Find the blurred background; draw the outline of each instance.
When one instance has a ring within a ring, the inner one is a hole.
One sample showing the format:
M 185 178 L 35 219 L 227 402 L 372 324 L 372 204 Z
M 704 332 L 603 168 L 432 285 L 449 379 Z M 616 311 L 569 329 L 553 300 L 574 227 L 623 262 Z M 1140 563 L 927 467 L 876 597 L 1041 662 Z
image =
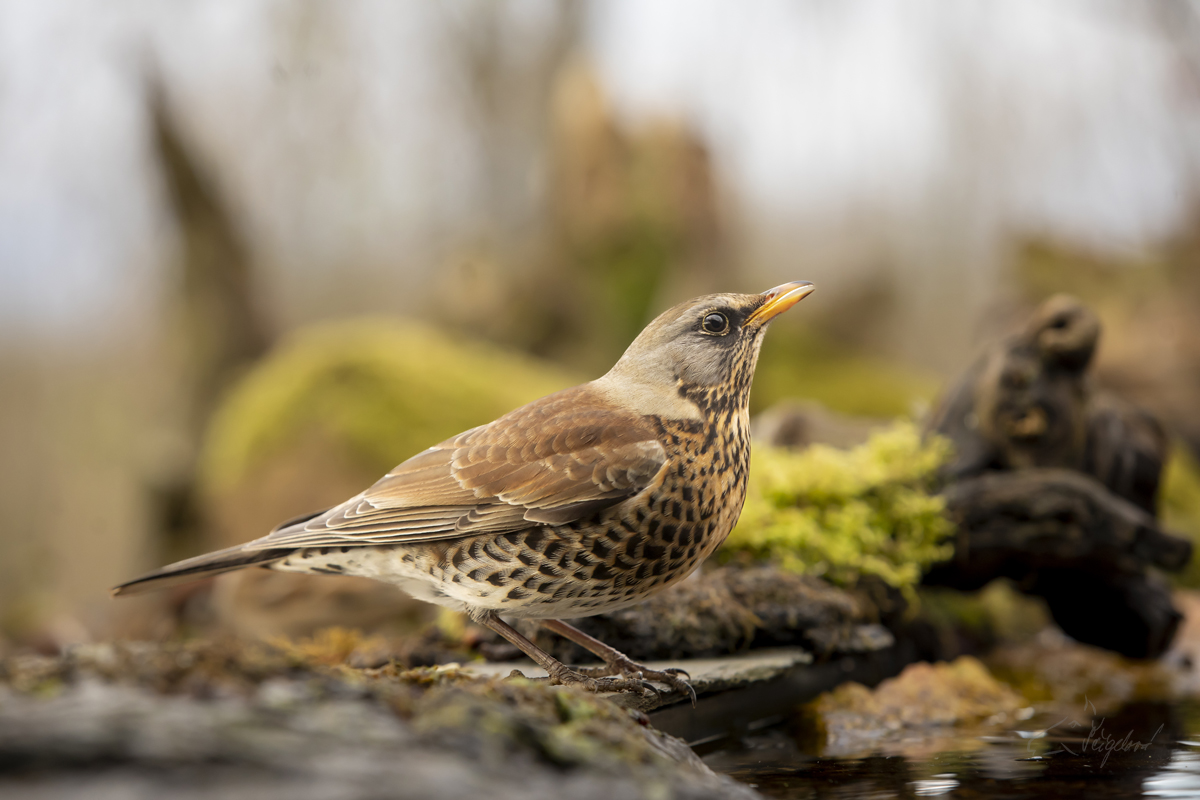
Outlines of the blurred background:
M 158 636 L 212 624 L 251 634 L 292 633 L 350 618 L 394 624 L 422 616 L 387 588 L 255 571 L 198 588 L 116 604 L 106 588 L 171 559 L 256 537 L 284 518 L 340 501 L 419 449 L 543 394 L 601 374 L 658 310 L 708 290 L 759 291 L 790 279 L 814 280 L 820 292 L 772 328 L 754 390 L 755 411 L 794 397 L 859 417 L 919 416 L 983 345 L 1058 290 L 1080 295 L 1105 322 L 1096 380 L 1158 413 L 1185 449 L 1200 445 L 1200 5 L 1188 2 L 758 2 L 437 2 L 4 2 L 0 3 L 0 567 L 0 648 L 47 649 L 108 636 Z

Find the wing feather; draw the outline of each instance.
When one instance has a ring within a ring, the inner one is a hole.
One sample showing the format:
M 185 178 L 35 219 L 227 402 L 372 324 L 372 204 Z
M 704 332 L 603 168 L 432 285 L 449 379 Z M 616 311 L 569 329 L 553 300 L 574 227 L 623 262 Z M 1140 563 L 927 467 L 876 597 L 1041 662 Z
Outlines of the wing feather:
M 403 462 L 363 493 L 323 513 L 286 524 L 248 546 L 255 548 L 363 546 L 448 539 L 481 533 L 519 530 L 534 524 L 564 524 L 599 512 L 640 492 L 653 483 L 667 460 L 656 423 L 647 417 L 616 411 L 586 385 L 547 396 L 486 425 L 464 432 Z

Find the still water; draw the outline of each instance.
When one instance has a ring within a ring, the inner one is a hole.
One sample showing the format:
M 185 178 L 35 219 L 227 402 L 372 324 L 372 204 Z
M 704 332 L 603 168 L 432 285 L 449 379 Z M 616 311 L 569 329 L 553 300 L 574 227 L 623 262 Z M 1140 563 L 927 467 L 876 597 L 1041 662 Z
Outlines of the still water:
M 1101 717 L 1085 707 L 1079 714 L 1043 713 L 1010 724 L 972 729 L 944 729 L 938 733 L 881 740 L 873 744 L 843 746 L 841 754 L 814 754 L 784 727 L 745 736 L 735 744 L 703 755 L 708 766 L 752 785 L 771 798 L 872 798 L 1070 798 L 1076 800 L 1115 798 L 1200 798 L 1200 703 L 1188 701 L 1173 703 L 1135 703 Z

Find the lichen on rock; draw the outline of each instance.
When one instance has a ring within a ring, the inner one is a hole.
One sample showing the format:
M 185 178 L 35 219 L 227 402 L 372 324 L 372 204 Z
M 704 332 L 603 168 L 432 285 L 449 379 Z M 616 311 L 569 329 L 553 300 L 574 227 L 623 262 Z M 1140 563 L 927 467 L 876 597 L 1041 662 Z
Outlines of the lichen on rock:
M 819 576 L 846 585 L 865 575 L 875 576 L 910 595 L 926 566 L 950 557 L 953 547 L 946 541 L 953 529 L 942 498 L 934 493 L 937 470 L 951 456 L 949 442 L 938 437 L 922 437 L 913 424 L 905 422 L 874 434 L 866 444 L 847 451 L 818 444 L 800 452 L 757 447 L 752 460 L 749 491 L 741 520 L 718 555 L 728 562 L 740 556 L 773 561 L 794 572 Z
M 77 647 L 56 658 L 31 657 L 0 662 L 0 796 L 178 796 L 216 798 L 268 795 L 303 799 L 329 797 L 494 797 L 566 796 L 599 800 L 612 797 L 755 798 L 755 792 L 709 770 L 681 741 L 650 728 L 642 715 L 571 688 L 523 680 L 479 679 L 454 666 L 408 670 L 390 664 L 378 669 L 357 669 L 344 661 L 361 641 L 341 632 L 292 646 L 195 641 L 184 644 L 122 643 Z

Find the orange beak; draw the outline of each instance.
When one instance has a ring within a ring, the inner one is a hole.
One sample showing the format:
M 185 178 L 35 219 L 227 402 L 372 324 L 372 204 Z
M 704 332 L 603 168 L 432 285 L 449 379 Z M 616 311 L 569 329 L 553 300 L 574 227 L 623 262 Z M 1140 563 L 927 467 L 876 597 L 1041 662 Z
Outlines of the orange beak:
M 754 323 L 760 325 L 765 325 L 775 317 L 786 311 L 815 290 L 815 285 L 808 281 L 789 282 L 762 293 L 766 301 L 747 318 L 746 324 Z

